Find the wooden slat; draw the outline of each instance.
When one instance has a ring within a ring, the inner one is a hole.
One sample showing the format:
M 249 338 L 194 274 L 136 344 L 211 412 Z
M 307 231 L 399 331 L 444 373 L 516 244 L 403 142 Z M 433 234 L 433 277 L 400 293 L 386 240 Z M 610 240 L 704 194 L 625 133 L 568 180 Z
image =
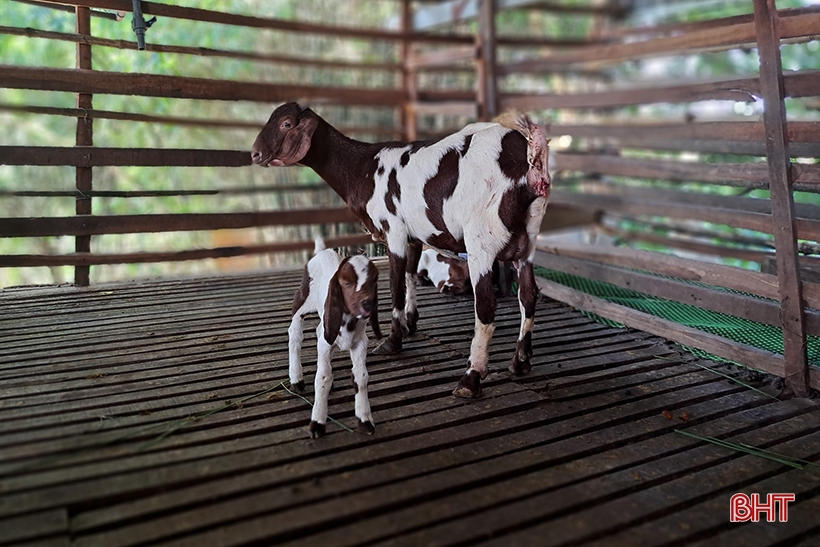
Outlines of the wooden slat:
M 221 80 L 149 74 L 124 73 L 70 69 L 37 68 L 4 65 L 0 67 L 0 86 L 10 88 L 76 92 L 102 94 L 136 95 L 175 98 L 263 102 L 272 103 L 300 99 L 323 99 L 323 103 L 376 106 L 396 106 L 404 100 L 404 92 L 393 89 L 367 89 L 339 88 Z
M 87 146 L 61 147 L 0 146 L 0 164 L 15 165 L 58 166 L 68 165 L 86 168 L 97 166 L 204 166 L 238 167 L 251 165 L 250 152 L 223 150 L 116 148 L 92 147 Z
M 753 20 L 741 23 L 713 28 L 695 30 L 672 36 L 625 43 L 594 45 L 569 51 L 554 51 L 537 60 L 512 63 L 498 67 L 501 74 L 550 72 L 556 68 L 574 64 L 591 64 L 597 67 L 618 62 L 662 56 L 719 51 L 755 44 L 755 26 Z M 820 15 L 816 8 L 811 12 L 804 12 L 798 17 L 783 16 L 779 21 L 780 39 L 811 37 L 820 33 Z
M 783 357 L 773 353 L 730 340 L 610 302 L 538 277 L 536 281 L 542 293 L 579 309 L 593 313 L 622 324 L 661 336 L 687 346 L 693 347 L 747 366 L 781 376 L 785 367 Z
M 786 94 L 779 50 L 782 28 L 778 23 L 776 8 L 773 0 L 754 0 L 755 24 L 760 65 L 760 85 L 765 106 L 763 118 L 766 131 L 767 156 L 771 179 L 769 186 L 771 198 L 772 226 L 776 247 L 777 272 L 780 289 L 781 312 L 780 317 L 783 327 L 786 384 L 799 396 L 806 396 L 808 392 L 808 364 L 806 350 L 806 326 L 802 303 L 802 293 L 797 248 L 799 232 L 792 189 L 792 183 L 789 159 L 787 121 L 784 101 Z
M 477 53 L 475 46 L 465 46 L 461 47 L 421 52 L 416 52 L 409 55 L 406 61 L 406 65 L 408 69 L 416 71 L 426 68 L 435 67 L 443 65 L 451 65 L 458 62 L 471 62 L 475 61 Z M 474 67 L 468 66 L 470 72 L 474 71 Z
M 688 84 L 668 85 L 652 87 L 638 87 L 597 92 L 549 95 L 539 95 L 507 94 L 502 96 L 502 108 L 525 110 L 560 108 L 606 108 L 667 102 L 688 102 L 706 100 L 729 100 L 749 102 L 760 96 L 759 81 L 756 77 Z M 784 76 L 786 95 L 793 98 L 815 96 L 820 85 L 820 71 L 802 71 L 789 73 Z
M 563 256 L 551 256 L 539 253 L 535 258 L 534 263 L 547 268 L 593 280 L 611 284 L 618 287 L 707 310 L 730 315 L 772 326 L 782 327 L 779 317 L 779 303 L 772 300 L 766 300 L 684 282 L 674 279 L 628 270 L 594 261 Z M 820 335 L 820 312 L 805 310 L 806 330 L 811 334 Z
M 8 218 L 0 219 L 0 237 L 35 237 L 69 235 L 87 235 L 144 233 L 174 231 L 231 229 L 265 226 L 306 225 L 321 223 L 350 222 L 358 222 L 357 217 L 347 208 L 235 213 L 215 213 L 163 215 L 91 215 L 84 217 Z
M 200 47 L 182 46 L 146 43 L 145 50 L 160 53 L 170 53 L 201 56 L 206 57 L 216 57 L 251 60 L 269 63 L 304 66 L 326 69 L 397 71 L 401 69 L 400 65 L 392 63 L 381 63 L 357 62 L 341 59 L 319 59 L 297 56 L 249 51 L 227 50 Z M 0 34 L 4 34 L 73 42 L 94 46 L 110 47 L 119 49 L 136 50 L 138 45 L 132 40 L 120 40 L 97 37 L 84 33 L 66 33 L 30 28 L 0 26 Z
M 76 253 L 69 255 L 0 255 L 0 268 L 7 267 L 70 266 L 109 264 L 124 264 L 174 262 L 232 257 L 313 249 L 314 241 L 294 241 L 273 243 L 261 245 L 224 247 L 208 249 L 198 249 L 170 252 L 112 253 Z M 369 234 L 359 234 L 355 235 L 326 239 L 327 247 L 340 247 L 364 245 L 374 242 Z
M 757 188 L 768 188 L 768 166 L 759 162 L 735 163 L 704 163 L 619 157 L 610 155 L 573 153 L 556 153 L 554 156 L 555 168 L 561 170 L 652 179 L 665 179 L 679 181 L 700 182 Z M 806 191 L 820 191 L 820 168 L 816 165 L 792 164 L 791 169 L 794 174 L 795 188 Z
M 586 195 L 563 191 L 554 191 L 551 198 L 556 202 L 604 211 L 610 211 L 638 215 L 657 216 L 662 215 L 666 217 L 696 220 L 718 224 L 723 224 L 766 233 L 772 233 L 771 214 L 757 212 L 746 212 L 718 207 L 708 207 L 697 205 L 681 204 L 660 200 L 648 200 L 602 195 Z M 796 222 L 798 237 L 813 241 L 820 241 L 820 221 L 799 218 Z
M 89 147 L 93 145 L 93 119 L 78 118 L 76 122 L 75 142 L 76 146 Z M 82 194 L 93 190 L 93 169 L 89 166 L 75 166 L 75 189 Z M 92 51 L 90 45 L 83 43 L 76 43 L 76 65 L 78 69 L 92 70 Z M 78 6 L 75 9 L 76 28 L 78 33 L 90 33 L 91 17 L 89 8 Z M 90 282 L 90 268 L 86 265 L 75 267 L 74 272 L 74 282 L 80 286 L 88 286 Z M 75 240 L 75 253 L 89 253 L 91 249 L 91 236 L 77 236 Z M 90 215 L 92 211 L 92 199 L 82 199 L 75 202 L 75 215 Z M 92 95 L 84 93 L 78 93 L 76 99 L 76 105 L 78 109 L 89 109 L 93 107 Z M 6 155 L 0 152 L 0 157 Z
M 627 148 L 644 148 L 658 150 L 674 150 L 753 155 L 764 156 L 766 153 L 763 123 L 739 121 L 680 123 L 659 121 L 640 123 L 573 125 L 552 124 L 550 130 L 551 135 L 569 135 L 575 138 L 590 138 L 597 142 L 615 143 Z M 789 126 L 790 154 L 794 157 L 806 156 L 811 157 L 820 155 L 820 122 L 791 122 Z

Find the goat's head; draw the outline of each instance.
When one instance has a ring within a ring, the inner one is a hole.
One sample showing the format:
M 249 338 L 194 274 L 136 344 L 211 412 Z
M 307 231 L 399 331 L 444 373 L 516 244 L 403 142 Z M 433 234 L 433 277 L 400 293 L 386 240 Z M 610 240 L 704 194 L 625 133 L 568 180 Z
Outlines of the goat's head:
M 257 137 L 252 147 L 251 155 L 253 163 L 266 167 L 273 166 L 285 166 L 297 163 L 307 154 L 311 144 L 311 139 L 318 124 L 318 116 L 308 108 L 302 109 L 296 102 L 290 102 L 282 105 L 275 109 L 268 121 Z
M 365 256 L 354 256 L 343 259 L 329 284 L 328 296 L 325 303 L 324 318 L 326 335 L 331 334 L 335 337 L 342 325 L 342 313 L 348 313 L 359 319 L 370 319 L 374 335 L 378 338 L 382 337 L 378 321 L 378 292 L 377 288 L 378 274 L 378 268 Z

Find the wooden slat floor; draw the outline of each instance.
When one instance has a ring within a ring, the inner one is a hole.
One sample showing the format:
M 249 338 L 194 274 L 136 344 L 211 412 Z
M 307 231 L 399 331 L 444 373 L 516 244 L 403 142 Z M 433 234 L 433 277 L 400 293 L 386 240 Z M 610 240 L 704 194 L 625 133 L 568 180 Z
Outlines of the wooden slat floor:
M 703 363 L 655 336 L 600 325 L 562 304 L 542 299 L 538 305 L 533 372 L 515 379 L 505 370 L 519 329 L 517 300 L 501 299 L 484 397 L 474 401 L 456 400 L 450 393 L 464 369 L 472 332 L 472 300 L 420 290 L 421 328 L 398 357 L 369 356 L 370 392 L 377 431 L 370 437 L 329 424 L 326 438 L 308 439 L 309 405 L 276 385 L 287 377 L 287 331 L 291 298 L 301 273 L 293 271 L 215 278 L 105 285 L 84 289 L 65 287 L 0 290 L 0 545 L 78 546 L 217 545 L 382 546 L 456 545 L 543 546 L 820 545 L 820 466 L 798 469 L 682 435 L 675 429 L 751 445 L 806 460 L 820 459 L 820 410 L 813 400 L 778 401 L 702 368 Z M 787 523 L 729 523 L 729 497 L 735 493 L 796 493 Z M 355 426 L 348 358 L 337 356 L 330 412 L 342 425 Z M 313 323 L 308 322 L 304 362 L 315 359 Z M 387 326 L 389 297 L 382 282 L 381 315 Z

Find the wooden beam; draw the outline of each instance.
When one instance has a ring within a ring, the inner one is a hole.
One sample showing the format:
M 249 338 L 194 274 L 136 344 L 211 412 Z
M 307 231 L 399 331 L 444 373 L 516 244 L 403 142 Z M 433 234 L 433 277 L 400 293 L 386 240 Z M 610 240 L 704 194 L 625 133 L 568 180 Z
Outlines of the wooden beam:
M 610 108 L 634 105 L 668 102 L 688 102 L 706 100 L 729 100 L 750 102 L 761 96 L 759 79 L 755 77 L 726 80 L 647 87 L 638 87 L 590 93 L 579 93 L 551 95 L 502 94 L 502 109 L 535 110 L 539 109 L 580 108 Z M 811 96 L 815 96 L 820 85 L 820 71 L 800 71 L 784 75 L 786 95 L 793 98 Z
M 341 208 L 279 211 L 266 211 L 234 213 L 119 215 L 91 215 L 80 217 L 4 218 L 0 218 L 0 237 L 38 237 L 171 232 L 246 228 L 264 226 L 283 226 L 324 224 L 342 222 L 358 222 L 358 218 L 346 207 Z
M 93 118 L 77 118 L 75 145 L 85 147 L 93 147 Z M 84 194 L 91 191 L 93 187 L 92 166 L 76 166 L 75 171 L 75 188 L 79 193 Z M 90 45 L 83 43 L 76 43 L 76 65 L 78 69 L 92 70 L 92 51 Z M 91 17 L 89 8 L 77 6 L 75 15 L 77 33 L 82 34 L 90 34 L 90 23 Z M 75 286 L 88 286 L 90 282 L 90 269 L 88 265 L 74 267 Z M 76 236 L 75 241 L 75 253 L 86 253 L 91 251 L 91 236 Z M 92 215 L 92 199 L 75 200 L 75 215 Z M 76 99 L 76 107 L 81 110 L 93 108 L 92 95 L 85 93 L 78 93 Z
M 778 284 L 776 276 L 724 265 L 696 260 L 663 253 L 629 248 L 598 245 L 590 245 L 578 247 L 547 245 L 538 245 L 539 252 L 594 261 L 621 267 L 647 271 L 655 274 L 720 286 L 735 290 L 759 295 L 766 298 L 779 299 Z M 806 304 L 820 309 L 820 293 L 816 295 L 818 301 Z
M 479 28 L 476 37 L 476 46 L 478 53 L 476 60 L 477 66 L 477 99 L 479 115 L 479 119 L 483 121 L 489 121 L 498 115 L 499 111 L 496 64 L 496 27 L 495 23 L 496 7 L 496 0 L 480 0 L 479 9 Z
M 779 303 L 754 297 L 659 276 L 625 269 L 595 261 L 570 257 L 537 253 L 533 263 L 537 265 L 592 280 L 611 284 L 621 288 L 715 312 L 722 313 L 772 326 L 780 327 L 779 312 Z M 807 330 L 813 334 L 820 334 L 820 312 L 806 312 Z
M 17 146 L 0 146 L 0 164 L 11 165 L 57 166 L 68 165 L 80 167 L 107 166 L 207 166 L 236 167 L 251 165 L 250 153 L 245 151 L 206 150 L 188 149 L 160 149 L 81 147 L 39 147 Z
M 223 258 L 259 254 L 312 250 L 316 244 L 312 241 L 294 241 L 290 242 L 280 242 L 251 246 L 237 246 L 167 252 L 117 253 L 80 253 L 65 255 L 0 255 L 0 268 L 21 267 L 90 266 L 88 265 L 176 262 L 195 260 Z M 335 248 L 370 244 L 374 242 L 368 233 L 351 235 L 325 239 L 326 248 Z
M 663 56 L 727 50 L 743 46 L 755 45 L 755 25 L 753 21 L 749 21 L 715 28 L 700 29 L 673 36 L 623 43 L 592 45 L 567 51 L 558 50 L 546 53 L 538 59 L 507 64 L 499 67 L 499 73 L 503 75 L 518 73 L 544 73 L 569 65 L 582 64 L 586 68 L 600 68 L 605 65 L 631 60 Z M 820 13 L 804 13 L 799 17 L 785 17 L 780 20 L 780 39 L 812 37 L 820 33 Z
M 135 73 L 124 73 L 71 69 L 61 69 L 0 65 L 0 87 L 12 88 L 101 94 L 134 95 L 175 98 L 240 101 L 239 100 L 274 103 L 292 100 L 319 99 L 325 104 L 337 104 L 379 106 L 397 106 L 405 99 L 404 91 L 392 89 L 362 89 L 273 84 L 243 81 L 234 81 Z M 428 96 L 437 96 L 437 92 L 428 92 Z M 448 92 L 443 96 L 451 96 L 453 92 Z
M 659 150 L 682 150 L 712 153 L 726 153 L 760 155 L 766 155 L 765 135 L 763 123 L 739 121 L 705 122 L 688 123 L 656 121 L 640 123 L 572 125 L 551 124 L 550 135 L 569 135 L 575 138 L 593 139 L 595 143 L 605 142 L 616 144 L 623 148 L 643 148 Z M 820 156 L 820 122 L 794 122 L 789 124 L 790 152 L 793 157 L 811 157 Z
M 551 193 L 551 202 L 573 205 L 606 212 L 610 211 L 637 215 L 658 216 L 695 220 L 738 227 L 765 233 L 773 233 L 772 216 L 766 213 L 741 211 L 719 207 L 709 207 L 693 204 L 680 204 L 669 201 L 628 198 L 623 196 L 613 196 L 593 194 L 584 194 L 555 190 Z M 800 219 L 796 221 L 798 238 L 814 241 L 820 240 L 820 220 L 810 219 Z
M 160 53 L 169 53 L 200 56 L 239 59 L 278 64 L 305 66 L 326 69 L 397 71 L 401 69 L 400 65 L 393 63 L 373 63 L 349 61 L 341 59 L 331 60 L 288 55 L 264 53 L 249 51 L 227 50 L 200 47 L 167 45 L 147 43 L 144 50 Z M 0 34 L 5 34 L 65 41 L 126 50 L 137 50 L 137 44 L 132 40 L 125 40 L 101 38 L 82 33 L 65 33 L 28 28 L 0 26 Z
M 571 306 L 639 330 L 647 332 L 689 347 L 696 348 L 751 368 L 759 370 L 782 377 L 784 372 L 784 360 L 780 355 L 737 342 L 617 304 L 605 300 L 536 276 L 536 282 L 542 294 Z
M 801 284 L 797 252 L 797 238 L 799 234 L 792 193 L 792 184 L 788 148 L 788 132 L 784 99 L 786 94 L 779 50 L 780 37 L 774 0 L 754 0 L 755 23 L 760 64 L 760 86 L 765 105 L 764 114 L 768 160 L 771 178 L 769 186 L 771 194 L 773 231 L 775 237 L 777 266 L 780 289 L 781 312 L 780 317 L 783 326 L 786 385 L 798 396 L 808 396 L 808 364 L 806 348 L 806 320 L 802 304 Z

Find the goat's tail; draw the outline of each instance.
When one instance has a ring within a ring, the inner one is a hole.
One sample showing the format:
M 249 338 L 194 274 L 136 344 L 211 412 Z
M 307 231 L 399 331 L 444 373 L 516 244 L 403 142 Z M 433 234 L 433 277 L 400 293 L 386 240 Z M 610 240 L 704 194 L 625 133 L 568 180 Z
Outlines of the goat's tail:
M 315 255 L 322 251 L 326 249 L 326 246 L 324 241 L 322 237 L 321 236 L 317 236 L 314 241 L 315 245 L 314 250 L 314 255 Z
M 508 111 L 494 120 L 504 127 L 517 131 L 527 139 L 527 161 L 529 165 L 527 176 L 527 182 L 536 194 L 540 196 L 547 196 L 551 185 L 551 178 L 549 174 L 549 150 L 548 145 L 550 140 L 546 138 L 545 131 L 540 127 L 526 114 L 515 111 Z

